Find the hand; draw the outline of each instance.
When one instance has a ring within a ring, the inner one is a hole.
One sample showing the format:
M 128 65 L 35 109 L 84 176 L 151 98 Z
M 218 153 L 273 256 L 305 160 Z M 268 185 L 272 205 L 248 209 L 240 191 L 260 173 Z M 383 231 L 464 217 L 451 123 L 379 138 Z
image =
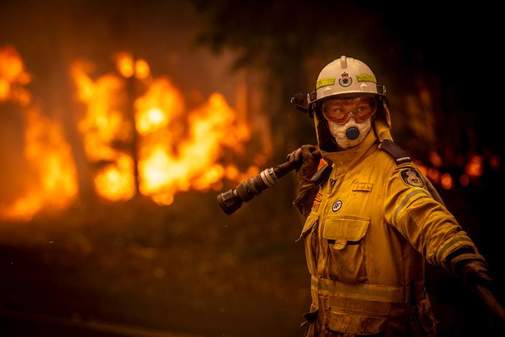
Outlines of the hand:
M 496 298 L 496 297 L 493 291 L 493 278 L 489 275 L 487 267 L 485 263 L 479 260 L 470 260 L 468 261 L 462 261 L 458 269 L 458 273 L 461 274 L 466 285 L 470 287 L 482 301 L 490 312 L 500 319 L 503 322 L 505 322 L 505 310 Z
M 321 153 L 317 146 L 313 145 L 304 145 L 287 155 L 287 159 L 291 161 L 292 160 L 301 162 L 299 169 L 298 167 L 297 171 L 298 178 L 306 181 L 310 180 L 317 170 L 321 157 Z
M 467 261 L 462 261 L 460 266 L 457 266 L 457 273 L 461 275 L 465 284 L 469 286 L 473 285 L 478 284 L 486 286 L 491 286 L 493 282 L 493 278 L 489 274 L 486 264 L 480 260 L 465 260 Z

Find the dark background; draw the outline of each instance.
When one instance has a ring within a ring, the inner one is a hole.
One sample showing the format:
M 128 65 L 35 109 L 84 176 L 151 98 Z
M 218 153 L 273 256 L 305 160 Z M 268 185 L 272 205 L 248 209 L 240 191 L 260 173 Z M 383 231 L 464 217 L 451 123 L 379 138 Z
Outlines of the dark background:
M 503 300 L 505 270 L 501 262 L 503 214 L 501 193 L 505 186 L 502 166 L 491 168 L 487 160 L 493 155 L 503 158 L 501 115 L 504 111 L 502 94 L 503 60 L 500 10 L 484 2 L 444 4 L 432 1 L 397 4 L 376 1 L 288 2 L 189 1 L 185 2 L 138 1 L 1 1 L 0 5 L 0 46 L 13 45 L 21 54 L 34 78 L 30 88 L 49 111 L 63 122 L 84 182 L 86 167 L 71 114 L 73 104 L 68 69 L 71 60 L 83 57 L 96 61 L 109 59 L 113 53 L 123 49 L 149 59 L 153 67 L 170 76 L 185 93 L 195 87 L 206 95 L 218 89 L 233 100 L 234 73 L 245 70 L 262 78 L 256 90 L 262 92 L 261 111 L 269 121 L 273 150 L 267 164 L 276 163 L 297 146 L 315 141 L 310 120 L 287 104 L 290 94 L 311 89 L 322 66 L 343 54 L 359 58 L 371 66 L 380 82 L 388 87 L 396 141 L 424 163 L 429 163 L 429 152 L 436 151 L 443 157 L 443 170 L 458 177 L 469 157 L 477 153 L 485 158 L 484 176 L 473 180 L 469 186 L 440 191 L 444 200 L 486 257 Z M 0 336 L 301 336 L 298 325 L 309 304 L 309 280 L 305 269 L 302 245 L 294 245 L 302 220 L 291 206 L 294 179 L 287 178 L 229 218 L 216 207 L 215 193 L 188 192 L 177 195 L 175 204 L 164 208 L 142 198 L 120 203 L 106 203 L 80 189 L 82 195 L 73 206 L 58 214 L 40 214 L 28 222 L 0 222 Z M 429 268 L 428 285 L 440 324 L 441 336 L 500 335 L 501 328 L 458 280 L 440 269 Z M 17 142 L 10 137 L 19 125 L 15 113 L 0 107 L 3 177 L 2 197 L 7 199 L 12 188 L 8 182 L 20 174 L 12 160 Z M 188 79 L 200 78 L 197 84 Z

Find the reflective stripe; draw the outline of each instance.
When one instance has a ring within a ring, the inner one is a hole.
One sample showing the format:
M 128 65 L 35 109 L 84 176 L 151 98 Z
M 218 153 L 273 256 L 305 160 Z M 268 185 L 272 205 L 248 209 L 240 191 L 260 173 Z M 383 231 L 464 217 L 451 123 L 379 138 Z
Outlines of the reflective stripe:
M 460 262 L 466 260 L 479 260 L 485 263 L 486 262 L 484 258 L 480 254 L 472 253 L 464 253 L 453 258 L 450 262 L 451 262 L 451 266 L 447 266 L 452 269 L 455 266 Z
M 389 315 L 394 304 L 390 302 L 381 302 L 357 299 L 348 298 L 344 298 L 336 296 L 329 296 L 328 301 L 329 305 L 333 313 L 352 314 L 364 315 L 383 316 L 387 316 Z
M 372 284 L 348 284 L 337 281 L 312 276 L 311 288 L 316 289 L 320 295 L 334 296 L 336 297 L 354 299 L 378 302 L 395 303 L 408 303 L 408 287 L 400 287 Z
M 275 183 L 277 179 L 275 172 L 273 169 L 274 168 L 269 168 L 260 172 L 260 176 L 263 182 L 269 187 L 273 186 Z
M 402 164 L 404 162 L 410 162 L 411 160 L 412 159 L 408 156 L 403 157 L 397 158 L 395 160 L 397 164 Z
M 437 251 L 436 258 L 439 263 L 443 263 L 445 259 L 449 254 L 455 250 L 460 247 L 467 246 L 471 247 L 475 249 L 475 245 L 474 244 L 464 231 L 462 231 L 457 233 L 452 237 L 442 244 Z
M 393 225 L 397 225 L 397 219 L 399 214 L 411 200 L 413 196 L 414 196 L 418 194 L 423 194 L 429 197 L 428 192 L 427 192 L 423 189 L 415 189 L 407 194 L 403 199 L 398 207 L 396 208 L 392 218 L 393 224 Z
M 316 89 L 318 89 L 322 87 L 327 86 L 334 85 L 336 81 L 336 78 L 327 78 L 325 79 L 321 79 L 317 81 L 316 85 Z

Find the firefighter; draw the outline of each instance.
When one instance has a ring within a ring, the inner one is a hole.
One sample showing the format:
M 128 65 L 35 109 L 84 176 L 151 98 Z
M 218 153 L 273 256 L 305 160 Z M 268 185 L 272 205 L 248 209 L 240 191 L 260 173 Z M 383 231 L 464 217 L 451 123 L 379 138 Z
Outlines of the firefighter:
M 485 261 L 476 246 L 446 207 L 429 181 L 419 172 L 409 155 L 392 141 L 390 115 L 385 97 L 385 88 L 377 83 L 375 75 L 365 63 L 353 58 L 342 56 L 324 67 L 318 76 L 315 93 L 308 95 L 309 109 L 313 115 L 318 145 L 305 145 L 290 154 L 290 158 L 304 160 L 297 174 L 301 185 L 293 203 L 306 218 L 300 237 L 304 241 L 307 264 L 311 277 L 311 309 L 305 316 L 306 336 L 435 336 L 436 324 L 424 286 L 424 261 L 441 266 L 461 276 L 469 283 L 487 286 L 490 281 Z M 489 291 L 487 301 L 502 310 Z M 318 168 L 321 156 L 325 165 Z

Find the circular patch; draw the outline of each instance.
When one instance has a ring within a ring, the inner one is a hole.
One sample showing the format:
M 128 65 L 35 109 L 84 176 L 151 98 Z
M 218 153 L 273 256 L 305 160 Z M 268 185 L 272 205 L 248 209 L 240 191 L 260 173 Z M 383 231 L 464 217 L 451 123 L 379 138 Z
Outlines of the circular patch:
M 343 73 L 342 73 L 340 78 L 339 80 L 339 84 L 343 87 L 347 87 L 351 85 L 352 83 L 352 79 L 349 75 L 349 74 L 345 72 Z
M 335 212 L 336 212 L 341 209 L 342 205 L 343 204 L 341 200 L 338 200 L 334 202 L 332 206 L 332 211 Z
M 406 168 L 400 172 L 403 181 L 407 184 L 416 187 L 424 187 L 424 182 L 420 175 L 415 169 L 411 168 Z

